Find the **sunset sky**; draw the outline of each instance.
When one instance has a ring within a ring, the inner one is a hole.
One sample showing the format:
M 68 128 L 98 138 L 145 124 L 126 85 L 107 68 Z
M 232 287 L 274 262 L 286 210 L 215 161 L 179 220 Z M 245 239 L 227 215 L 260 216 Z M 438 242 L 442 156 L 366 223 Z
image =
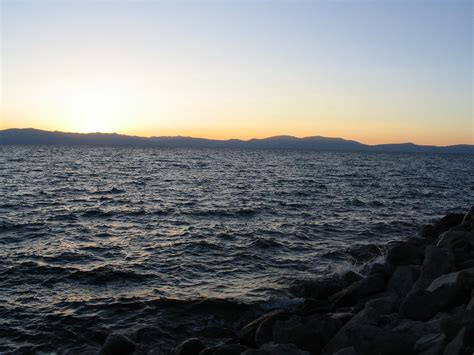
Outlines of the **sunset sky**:
M 407 142 L 442 145 L 474 142 L 473 103 L 473 68 L 472 0 L 394 0 L 234 1 L 110 1 L 73 0 L 65 1 L 35 1 L 1 0 L 1 94 L 0 129 L 25 127 L 76 132 L 114 132 L 147 136 L 182 135 L 212 138 L 250 138 L 286 134 L 298 136 L 324 135 L 355 139 L 365 143 Z

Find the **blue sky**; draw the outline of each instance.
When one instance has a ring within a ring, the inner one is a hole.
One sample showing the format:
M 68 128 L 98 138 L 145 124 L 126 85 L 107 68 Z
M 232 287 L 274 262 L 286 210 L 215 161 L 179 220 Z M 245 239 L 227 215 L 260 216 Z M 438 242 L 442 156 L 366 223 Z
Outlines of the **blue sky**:
M 386 0 L 358 1 L 71 1 L 24 1 L 2 0 L 2 106 L 0 128 L 29 127 L 75 131 L 109 131 L 145 135 L 187 135 L 220 138 L 249 138 L 280 134 L 341 136 L 371 143 L 413 141 L 419 143 L 445 144 L 474 142 L 472 92 L 472 1 L 390 1 Z

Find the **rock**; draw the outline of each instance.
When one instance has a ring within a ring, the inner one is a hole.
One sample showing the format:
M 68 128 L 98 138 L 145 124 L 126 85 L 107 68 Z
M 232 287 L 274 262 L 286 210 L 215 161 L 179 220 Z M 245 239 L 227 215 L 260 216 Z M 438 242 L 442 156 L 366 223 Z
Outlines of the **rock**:
M 474 222 L 474 206 L 472 207 L 471 207 L 470 211 L 466 213 L 464 217 L 463 216 L 462 224 L 465 225 L 470 224 Z
M 385 297 L 376 298 L 371 300 L 366 303 L 366 307 L 370 307 L 376 309 L 380 315 L 383 315 L 392 313 L 396 311 L 397 305 L 397 301 L 396 297 L 392 296 L 383 296 Z
M 464 213 L 450 213 L 445 216 L 437 223 L 438 225 L 446 230 L 450 229 L 456 226 L 461 224 L 465 215 Z
M 135 350 L 136 344 L 129 338 L 121 333 L 113 332 L 106 339 L 100 351 L 100 355 L 125 355 L 132 354 Z
M 347 347 L 340 350 L 333 354 L 334 355 L 358 355 L 355 349 L 351 346 L 352 347 Z
M 357 314 L 339 330 L 336 334 L 328 343 L 323 349 L 322 354 L 332 354 L 342 349 L 351 345 L 349 342 L 349 334 L 351 330 L 364 325 L 375 325 L 380 316 L 376 310 L 370 307 L 364 309 Z
M 405 337 L 390 330 L 386 330 L 372 325 L 362 325 L 358 327 L 351 329 L 349 333 L 350 338 L 350 342 L 354 347 L 357 353 L 367 355 L 378 355 L 382 354 L 387 355 L 396 355 L 403 354 L 405 355 L 414 354 L 413 348 L 413 344 L 406 339 Z
M 465 214 L 459 213 L 451 213 L 442 218 L 442 219 L 433 225 L 423 226 L 420 232 L 420 236 L 425 238 L 434 239 L 438 237 L 442 233 L 462 223 Z
M 418 265 L 422 263 L 423 259 L 423 249 L 419 247 L 409 244 L 402 244 L 389 249 L 385 258 L 386 264 L 385 262 L 386 267 L 390 274 L 399 266 L 408 265 Z
M 454 262 L 449 253 L 446 249 L 438 248 L 431 245 L 426 248 L 425 252 L 425 256 L 424 260 L 419 277 L 415 283 L 412 288 L 412 292 L 418 290 L 425 289 L 430 285 L 433 280 L 442 275 L 451 272 L 456 271 L 455 267 Z
M 395 271 L 389 280 L 387 286 L 386 290 L 391 293 L 395 294 L 398 298 L 404 298 L 410 291 L 415 282 L 418 278 L 420 274 L 420 268 L 417 266 L 399 266 Z
M 347 283 L 347 284 L 351 284 L 352 283 L 360 280 L 364 278 L 360 275 L 360 274 L 350 270 L 345 272 L 340 275 L 341 280 Z
M 452 341 L 448 343 L 444 351 L 443 355 L 470 355 L 474 353 L 474 325 L 464 327 L 459 331 L 457 335 Z
M 379 292 L 383 291 L 385 286 L 385 276 L 381 274 L 372 274 L 363 279 L 352 284 L 346 288 L 333 295 L 330 299 L 333 303 L 335 307 L 342 307 L 351 306 L 363 298 Z
M 455 313 L 449 316 L 442 319 L 440 323 L 440 327 L 442 331 L 446 336 L 450 340 L 454 338 L 459 332 L 462 328 L 470 324 L 474 324 L 474 311 L 467 310 L 462 308 Z
M 432 282 L 428 287 L 427 290 L 432 292 L 442 287 L 458 287 L 463 289 L 467 292 L 471 290 L 474 286 L 474 267 L 472 268 L 464 269 L 460 271 L 442 275 L 434 280 Z
M 437 244 L 437 246 L 448 249 L 453 259 L 457 269 L 463 269 L 474 266 L 474 232 L 467 230 L 465 226 L 460 226 L 445 232 L 440 238 Z
M 373 263 L 370 267 L 368 274 L 370 275 L 375 274 L 386 274 L 384 275 L 389 276 L 391 275 L 387 273 L 387 269 L 384 263 Z
M 414 345 L 420 338 L 428 334 L 438 334 L 441 332 L 439 326 L 430 322 L 426 322 L 416 321 L 405 319 L 399 319 L 394 322 L 389 328 L 393 331 L 402 336 L 409 342 Z
M 241 344 L 235 343 L 233 344 L 225 344 L 218 347 L 216 349 L 213 354 L 214 355 L 239 355 L 248 350 L 249 349 L 248 347 Z
M 303 317 L 296 315 L 285 321 L 276 321 L 273 327 L 273 342 L 281 344 L 296 344 L 300 349 L 308 351 L 314 354 L 319 354 L 322 348 L 342 326 L 342 321 L 331 317 L 315 314 L 315 315 Z
M 310 355 L 310 353 L 302 350 L 297 347 L 293 344 L 265 344 L 257 350 L 253 350 L 255 349 L 245 351 L 242 355 Z
M 464 287 L 462 273 L 459 272 L 441 276 L 433 281 L 426 290 L 418 290 L 410 293 L 401 305 L 400 310 L 402 314 L 411 319 L 424 321 L 429 319 L 437 313 L 451 308 L 467 302 L 469 297 L 469 290 Z
M 471 298 L 467 306 L 468 311 L 469 310 L 473 310 L 474 308 L 474 293 L 473 293 L 474 291 L 472 291 L 471 294 Z
M 326 313 L 331 311 L 332 309 L 332 305 L 329 301 L 323 300 L 317 300 L 310 298 L 306 298 L 308 299 L 305 299 L 301 307 L 301 313 L 307 315 L 315 313 Z
M 426 355 L 430 354 L 431 355 L 438 355 L 442 354 L 444 348 L 446 343 L 446 338 L 444 334 L 428 334 L 421 337 L 415 344 L 413 348 L 418 353 Z
M 332 295 L 339 291 L 348 286 L 349 283 L 345 280 L 335 277 L 328 277 L 314 280 L 307 280 L 291 287 L 290 290 L 295 296 L 307 298 L 311 298 L 317 300 L 326 300 Z
M 206 337 L 204 338 L 219 339 L 235 339 L 238 337 L 236 333 L 232 329 L 221 327 L 210 326 L 202 329 L 198 332 L 199 336 Z
M 206 347 L 199 339 L 195 338 L 191 338 L 184 341 L 175 348 L 174 353 L 176 355 L 198 355 L 201 351 L 205 349 Z
M 242 328 L 238 333 L 238 338 L 241 343 L 251 347 L 255 347 L 255 335 L 258 328 L 263 321 L 269 318 L 274 318 L 280 320 L 288 318 L 288 314 L 283 310 L 275 310 L 265 314 L 251 322 Z
M 273 327 L 275 323 L 278 319 L 277 317 L 270 317 L 261 322 L 255 333 L 255 343 L 257 347 L 260 347 L 264 344 L 269 343 L 273 341 Z

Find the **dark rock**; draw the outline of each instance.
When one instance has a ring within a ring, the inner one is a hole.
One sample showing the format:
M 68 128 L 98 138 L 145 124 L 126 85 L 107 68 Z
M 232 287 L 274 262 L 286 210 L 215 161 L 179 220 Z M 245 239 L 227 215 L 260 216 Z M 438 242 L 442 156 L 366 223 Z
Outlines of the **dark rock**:
M 410 291 L 412 287 L 418 278 L 420 274 L 420 268 L 417 266 L 399 266 L 395 271 L 389 280 L 387 286 L 386 290 L 391 293 L 395 294 L 398 298 L 404 298 Z
M 324 300 L 317 300 L 309 298 L 305 299 L 302 305 L 300 310 L 302 314 L 307 315 L 315 313 L 326 313 L 331 311 L 332 309 L 332 303 L 328 301 Z
M 199 336 L 206 337 L 204 338 L 219 339 L 225 339 L 225 338 L 229 339 L 234 339 L 238 337 L 236 333 L 232 329 L 221 327 L 211 326 L 202 329 L 198 332 Z
M 278 319 L 277 317 L 270 317 L 261 322 L 260 324 L 256 331 L 255 336 L 255 343 L 257 347 L 261 347 L 264 344 L 269 343 L 273 341 L 273 327 L 275 323 Z
M 109 335 L 106 339 L 100 351 L 100 355 L 125 355 L 132 354 L 135 350 L 136 344 L 131 339 L 124 335 L 116 332 Z
M 428 334 L 423 336 L 418 339 L 413 348 L 418 354 L 431 355 L 441 355 L 445 347 L 446 343 L 446 338 L 444 334 L 437 333 L 439 334 Z
M 451 308 L 467 302 L 469 296 L 468 292 L 458 278 L 449 277 L 449 275 L 444 275 L 433 281 L 431 285 L 425 290 L 418 290 L 410 293 L 400 307 L 400 312 L 408 318 L 418 320 L 424 321 L 429 319 L 437 313 Z
M 452 229 L 442 235 L 439 240 L 437 246 L 449 249 L 450 254 L 453 259 L 457 269 L 463 269 L 474 266 L 474 232 L 465 230 L 465 226 L 461 226 L 458 228 Z
M 363 279 L 356 282 L 332 296 L 330 299 L 333 303 L 335 307 L 342 307 L 351 306 L 363 298 L 377 293 L 383 291 L 385 284 L 385 276 L 381 274 L 372 274 Z
M 350 346 L 352 347 L 348 347 L 341 349 L 332 355 L 359 355 L 354 348 L 354 347 Z
M 374 274 L 385 274 L 387 277 L 391 275 L 389 274 L 388 273 L 385 264 L 379 263 L 375 263 L 370 266 L 369 275 Z
M 357 353 L 367 355 L 378 355 L 382 354 L 387 355 L 398 355 L 403 354 L 405 355 L 414 354 L 413 348 L 413 344 L 401 335 L 390 330 L 386 330 L 372 325 L 362 325 L 349 331 L 350 342 L 354 347 Z
M 471 207 L 470 211 L 466 213 L 464 217 L 463 218 L 462 224 L 466 225 L 467 224 L 472 224 L 474 221 L 474 206 L 472 207 Z
M 461 329 L 458 333 L 456 337 L 448 343 L 444 351 L 443 355 L 472 355 L 474 352 L 474 326 L 466 326 Z
M 452 272 L 456 270 L 453 260 L 449 253 L 446 249 L 438 248 L 431 245 L 426 248 L 424 261 L 421 270 L 420 275 L 415 283 L 412 288 L 412 292 L 413 291 L 424 289 L 430 285 L 433 280 L 442 275 L 448 273 Z
M 437 224 L 446 230 L 450 229 L 456 226 L 461 224 L 465 215 L 464 213 L 450 213 L 442 218 Z
M 195 338 L 191 338 L 184 341 L 175 348 L 174 353 L 176 355 L 198 355 L 201 351 L 205 349 L 207 347 L 199 339 Z
M 441 220 L 436 223 L 432 225 L 423 226 L 420 232 L 420 236 L 425 238 L 434 239 L 444 232 L 462 223 L 465 214 L 457 213 L 451 213 L 442 218 Z
M 342 280 L 348 284 L 350 284 L 352 283 L 360 280 L 364 278 L 360 275 L 360 274 L 350 270 L 349 271 L 343 272 L 340 276 L 341 280 Z
M 473 310 L 474 308 L 474 291 L 472 291 L 471 294 L 471 298 L 466 308 L 469 310 Z
M 370 307 L 364 309 L 357 314 L 341 328 L 331 340 L 324 346 L 322 354 L 332 354 L 338 351 L 351 345 L 350 343 L 349 334 L 351 330 L 359 327 L 363 325 L 376 325 L 377 321 L 380 316 L 376 310 Z
M 253 350 L 255 349 L 245 351 L 242 355 L 310 355 L 310 353 L 302 350 L 297 347 L 293 344 L 265 344 L 257 350 Z
M 288 315 L 286 311 L 282 310 L 275 310 L 265 314 L 251 322 L 245 326 L 239 331 L 238 336 L 239 340 L 241 343 L 251 347 L 255 347 L 255 335 L 258 328 L 263 321 L 269 318 L 273 318 L 281 320 L 283 319 L 287 319 Z
M 330 318 L 335 319 L 341 321 L 343 325 L 347 323 L 354 315 L 354 313 L 344 312 L 339 312 L 335 313 L 327 314 Z
M 337 277 L 327 277 L 323 278 L 314 280 L 307 280 L 291 287 L 290 290 L 295 296 L 307 298 L 311 298 L 317 300 L 326 300 L 332 295 L 339 291 L 348 286 L 349 283 L 345 280 L 341 279 Z
M 471 324 L 474 324 L 474 311 L 461 308 L 459 311 L 449 316 L 442 319 L 440 323 L 440 327 L 443 332 L 449 340 L 453 339 L 459 332 L 462 328 Z
M 439 326 L 430 322 L 426 322 L 416 321 L 405 319 L 399 319 L 394 321 L 391 325 L 386 328 L 390 329 L 405 338 L 408 342 L 414 345 L 419 339 L 427 334 L 438 334 L 441 332 Z
M 397 304 L 398 304 L 396 296 L 392 296 L 388 295 L 390 296 L 379 297 L 381 298 L 376 298 L 371 300 L 366 303 L 366 307 L 370 307 L 376 309 L 380 315 L 384 315 L 392 313 L 396 311 L 397 309 Z
M 248 347 L 241 344 L 240 344 L 234 343 L 236 344 L 225 344 L 220 346 L 214 351 L 213 355 L 239 355 L 249 349 Z
M 408 265 L 418 265 L 422 263 L 423 259 L 423 248 L 409 244 L 402 244 L 389 249 L 385 257 L 386 263 L 386 267 L 390 274 L 399 266 Z
M 273 339 L 275 343 L 286 344 L 290 343 L 297 345 L 300 349 L 308 351 L 314 354 L 319 354 L 322 348 L 342 326 L 342 321 L 331 317 L 316 314 L 314 315 L 305 317 L 297 316 L 293 316 L 286 321 L 276 321 L 273 327 Z

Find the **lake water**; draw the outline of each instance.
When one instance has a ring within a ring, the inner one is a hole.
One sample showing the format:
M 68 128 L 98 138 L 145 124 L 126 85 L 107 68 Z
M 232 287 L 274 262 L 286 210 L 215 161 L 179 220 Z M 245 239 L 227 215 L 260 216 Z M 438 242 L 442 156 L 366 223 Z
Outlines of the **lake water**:
M 188 328 L 202 324 L 223 323 L 217 314 L 221 308 L 251 305 L 259 301 L 282 302 L 289 299 L 288 288 L 295 280 L 326 274 L 351 263 L 347 249 L 359 243 L 383 244 L 387 241 L 415 235 L 420 225 L 449 212 L 464 211 L 474 203 L 474 161 L 472 155 L 450 155 L 231 150 L 190 150 L 178 149 L 32 146 L 0 146 L 0 340 L 0 352 L 30 353 L 35 351 L 83 353 L 97 349 L 106 332 L 119 329 L 136 333 L 145 352 L 161 344 L 171 344 L 177 334 L 186 334 Z

